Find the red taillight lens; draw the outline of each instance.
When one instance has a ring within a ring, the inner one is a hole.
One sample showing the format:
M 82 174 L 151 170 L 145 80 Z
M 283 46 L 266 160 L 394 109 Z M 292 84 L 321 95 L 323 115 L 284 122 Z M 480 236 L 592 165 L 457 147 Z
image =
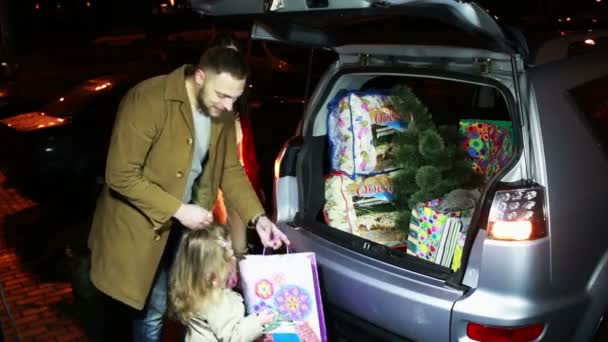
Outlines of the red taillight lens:
M 519 241 L 537 239 L 546 236 L 545 209 L 544 187 L 536 185 L 531 187 L 508 190 L 500 190 L 496 192 L 493 200 L 489 215 L 487 229 L 489 238 L 499 240 Z
M 527 326 L 515 327 L 497 327 L 487 326 L 475 323 L 468 323 L 467 330 L 467 336 L 475 341 L 490 342 L 528 342 L 536 340 L 542 333 L 544 329 L 544 324 L 536 324 Z

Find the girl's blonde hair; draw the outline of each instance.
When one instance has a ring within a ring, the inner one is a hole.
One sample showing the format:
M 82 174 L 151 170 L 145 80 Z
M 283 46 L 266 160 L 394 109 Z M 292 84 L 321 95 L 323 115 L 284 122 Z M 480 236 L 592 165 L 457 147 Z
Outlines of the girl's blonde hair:
M 171 270 L 169 282 L 169 314 L 174 318 L 185 324 L 192 318 L 194 314 L 208 306 L 213 300 L 218 291 L 224 288 L 231 269 L 231 263 L 235 262 L 228 233 L 224 226 L 217 224 L 212 224 L 205 229 L 188 231 L 182 239 L 177 252 L 176 258 Z

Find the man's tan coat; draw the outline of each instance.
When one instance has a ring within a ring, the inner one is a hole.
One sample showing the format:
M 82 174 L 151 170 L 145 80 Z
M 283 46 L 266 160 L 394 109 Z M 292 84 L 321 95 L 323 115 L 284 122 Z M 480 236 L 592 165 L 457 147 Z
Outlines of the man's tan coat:
M 172 216 L 181 204 L 192 161 L 194 148 L 194 131 L 192 113 L 185 86 L 185 65 L 167 75 L 155 77 L 142 82 L 128 92 L 119 107 L 108 154 L 106 172 L 106 183 L 99 198 L 93 220 L 88 243 L 91 250 L 91 280 L 96 287 L 108 295 L 136 309 L 143 309 L 173 223 Z M 195 183 L 193 193 L 193 201 L 210 211 L 217 197 L 218 188 L 222 189 L 226 201 L 247 221 L 264 211 L 249 182 L 237 157 L 235 130 L 233 116 L 219 119 L 212 119 L 210 143 L 208 156 L 203 173 Z

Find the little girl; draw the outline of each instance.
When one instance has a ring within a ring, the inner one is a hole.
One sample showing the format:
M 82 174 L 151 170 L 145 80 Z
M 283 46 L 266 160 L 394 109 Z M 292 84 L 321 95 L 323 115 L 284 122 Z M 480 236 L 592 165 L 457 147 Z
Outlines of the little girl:
M 269 312 L 246 316 L 242 296 L 228 287 L 229 277 L 235 268 L 236 264 L 227 230 L 223 226 L 216 224 L 211 224 L 207 229 L 193 230 L 185 234 L 181 242 L 170 274 L 169 311 L 172 316 L 187 326 L 186 342 L 210 341 L 235 342 L 239 341 L 248 342 L 253 341 L 262 336 L 264 325 L 272 323 L 275 314 Z

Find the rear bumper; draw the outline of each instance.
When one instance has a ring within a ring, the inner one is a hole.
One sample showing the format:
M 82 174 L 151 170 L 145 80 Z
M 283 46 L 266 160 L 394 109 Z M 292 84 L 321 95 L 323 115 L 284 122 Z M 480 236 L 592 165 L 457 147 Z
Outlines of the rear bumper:
M 467 297 L 456 303 L 453 313 L 452 328 L 452 341 L 474 341 L 467 337 L 467 326 L 469 322 L 475 322 L 483 325 L 505 327 L 516 327 L 544 323 L 545 329 L 537 341 L 575 341 L 574 336 L 576 330 L 580 323 L 589 304 L 589 299 L 585 294 L 555 298 L 548 297 L 535 301 L 525 298 L 512 297 L 508 298 L 502 295 L 477 289 L 470 292 Z
M 336 307 L 329 305 L 324 305 L 327 329 L 328 333 L 328 341 L 354 341 L 399 342 L 411 342 L 412 340 L 398 336 L 380 327 L 374 325 Z
M 585 285 L 579 287 L 556 280 L 563 275 L 552 271 L 551 258 L 551 240 L 547 238 L 528 241 L 510 242 L 486 239 L 485 230 L 480 230 L 477 235 L 465 274 L 464 282 L 473 289 L 456 302 L 453 308 L 451 335 L 453 341 L 469 341 L 466 330 L 469 322 L 496 327 L 518 327 L 544 323 L 545 329 L 537 341 L 578 341 L 574 336 L 577 329 L 589 330 L 585 326 L 593 326 L 598 322 L 596 317 L 593 322 L 585 322 L 589 318 L 584 318 L 591 307 L 591 297 Z M 576 270 L 570 270 L 573 280 L 576 276 Z
M 312 251 L 316 256 L 324 304 L 337 308 L 342 312 L 359 319 L 374 327 L 380 327 L 389 334 L 402 340 L 431 341 L 448 341 L 450 337 L 450 326 L 452 306 L 462 295 L 461 291 L 447 287 L 443 281 L 396 267 L 362 255 L 330 242 L 302 228 L 300 229 L 283 225 L 282 229 L 288 236 L 295 250 Z M 391 341 L 399 339 L 387 339 Z
M 371 337 L 360 340 L 381 341 L 474 341 L 467 337 L 467 324 L 471 322 L 492 326 L 513 327 L 544 323 L 545 329 L 538 341 L 571 341 L 589 306 L 589 297 L 584 293 L 567 296 L 553 296 L 541 292 L 534 296 L 519 297 L 482 288 L 472 289 L 466 293 L 447 286 L 444 281 L 381 262 L 332 243 L 305 229 L 282 225 L 282 229 L 292 242 L 294 251 L 313 251 L 316 255 L 324 306 L 328 307 L 328 331 L 332 333 L 332 325 L 338 341 L 340 337 L 348 339 L 350 332 L 362 330 L 355 335 Z M 353 326 L 344 323 L 352 318 L 358 323 Z

